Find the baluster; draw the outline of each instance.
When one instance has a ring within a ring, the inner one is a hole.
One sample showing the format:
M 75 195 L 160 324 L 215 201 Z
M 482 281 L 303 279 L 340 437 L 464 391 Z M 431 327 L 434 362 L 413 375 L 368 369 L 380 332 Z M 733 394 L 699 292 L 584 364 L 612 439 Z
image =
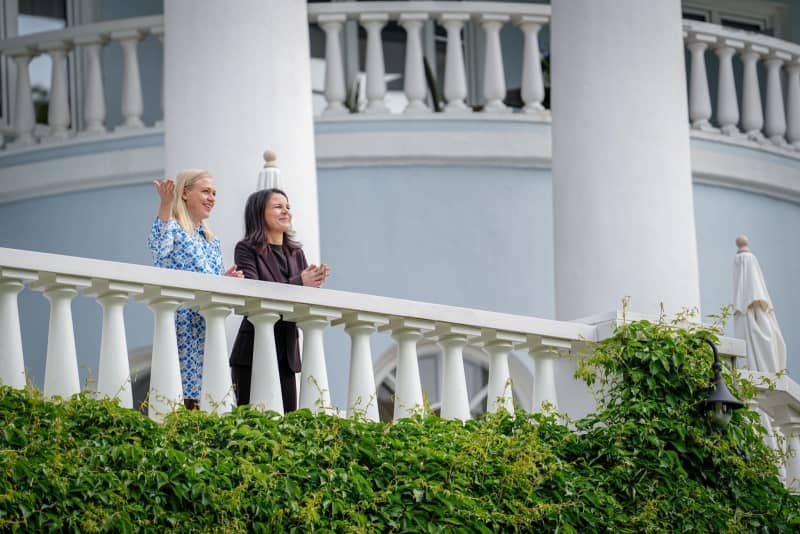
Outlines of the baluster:
M 19 49 L 9 50 L 5 53 L 14 60 L 16 68 L 16 88 L 14 98 L 14 113 L 13 117 L 15 138 L 14 142 L 9 144 L 9 147 L 23 147 L 36 143 L 33 133 L 35 126 L 35 115 L 30 78 L 29 67 L 30 62 L 36 54 L 28 47 Z
M 48 116 L 49 133 L 47 139 L 49 141 L 63 140 L 69 136 L 68 128 L 70 124 L 70 113 L 68 96 L 67 73 L 67 63 L 66 56 L 71 48 L 71 44 L 62 40 L 44 44 L 39 47 L 43 52 L 48 53 L 51 59 L 52 65 L 51 85 L 49 101 Z
M 737 125 L 740 117 L 732 61 L 735 51 L 743 44 L 726 40 L 721 42 L 715 51 L 719 59 L 719 65 L 717 95 L 717 122 L 723 134 L 737 137 L 740 133 Z
M 465 70 L 462 47 L 461 32 L 463 25 L 469 18 L 468 14 L 445 13 L 440 16 L 440 21 L 447 31 L 447 40 L 444 85 L 444 95 L 446 102 L 445 112 L 464 112 L 468 110 L 465 101 L 467 94 L 467 87 Z
M 49 397 L 58 396 L 66 398 L 80 392 L 80 385 L 71 306 L 71 301 L 77 294 L 77 289 L 89 287 L 90 281 L 84 278 L 44 273 L 30 287 L 42 291 L 50 304 L 50 311 L 44 383 L 44 394 Z
M 776 425 L 785 438 L 785 475 L 785 485 L 790 489 L 796 492 L 800 490 L 800 419 L 787 405 L 773 407 L 774 412 L 773 414 Z
M 25 388 L 26 382 L 18 304 L 18 294 L 24 287 L 24 283 L 38 278 L 35 272 L 20 271 L 13 269 L 0 268 L 0 384 L 19 389 Z
M 767 49 L 759 46 L 750 44 L 741 54 L 743 65 L 742 114 L 741 123 L 742 129 L 750 140 L 763 141 L 761 130 L 764 124 L 757 69 L 757 62 L 761 55 L 766 53 Z
M 292 304 L 256 299 L 248 300 L 247 307 L 237 312 L 247 316 L 249 321 L 254 325 L 254 336 L 253 357 L 251 375 L 250 404 L 267 411 L 273 411 L 283 415 L 284 411 L 276 345 L 274 334 L 274 324 L 281 319 L 281 314 L 290 313 L 295 309 Z
M 466 383 L 466 378 L 463 360 L 463 349 L 469 338 L 479 335 L 480 331 L 473 328 L 451 325 L 439 325 L 433 334 L 438 337 L 438 342 L 443 349 L 443 382 L 442 399 L 440 416 L 445 419 L 455 419 L 466 420 L 471 419 L 469 400 Z
M 513 393 L 509 368 L 508 357 L 515 344 L 525 343 L 525 337 L 517 334 L 488 330 L 484 330 L 482 334 L 483 348 L 490 356 L 487 399 L 487 411 L 492 414 L 502 408 L 510 414 L 514 415 Z
M 84 48 L 85 68 L 84 93 L 84 128 L 83 135 L 93 135 L 106 132 L 105 125 L 106 111 L 101 59 L 100 57 L 101 47 L 107 43 L 107 38 L 98 35 L 78 37 L 73 41 Z
M 787 144 L 784 136 L 786 132 L 786 115 L 782 90 L 781 75 L 781 68 L 785 61 L 792 59 L 790 55 L 779 51 L 773 51 L 771 55 L 766 59 L 765 64 L 767 70 L 765 123 L 764 132 L 767 138 L 778 146 Z
M 705 58 L 705 52 L 709 44 L 717 41 L 714 37 L 698 34 L 691 34 L 687 46 L 691 54 L 689 98 L 689 113 L 693 129 L 709 131 L 714 130 L 711 126 L 709 120 L 712 113 Z
M 385 113 L 387 109 L 384 100 L 386 92 L 385 72 L 381 31 L 388 20 L 388 14 L 362 14 L 359 18 L 367 33 L 366 66 L 366 94 L 368 101 L 366 112 L 371 113 Z
M 484 109 L 497 112 L 510 111 L 503 102 L 506 95 L 506 87 L 500 39 L 500 31 L 503 25 L 510 17 L 505 15 L 483 14 L 479 19 L 486 36 L 483 91 L 486 102 Z
M 348 417 L 360 416 L 370 421 L 379 421 L 379 416 L 370 342 L 370 337 L 378 328 L 388 324 L 388 320 L 378 315 L 358 312 L 346 312 L 340 320 L 334 321 L 333 325 L 344 325 L 351 339 L 351 355 L 348 388 L 348 394 L 347 413 Z
M 199 404 L 203 412 L 220 414 L 229 413 L 236 405 L 229 365 L 229 353 L 226 339 L 225 324 L 225 318 L 232 313 L 234 307 L 241 307 L 244 303 L 244 299 L 222 295 L 210 294 L 203 294 L 194 302 L 205 321 L 206 330 L 205 335 L 202 382 Z
M 128 302 L 130 295 L 140 295 L 144 292 L 141 286 L 113 281 L 97 280 L 92 283 L 91 289 L 83 292 L 88 296 L 95 296 L 102 309 L 102 324 L 100 350 L 98 369 L 97 391 L 100 395 L 110 398 L 118 398 L 122 407 L 133 408 L 130 368 L 124 318 L 124 306 Z
M 313 306 L 297 305 L 293 314 L 286 315 L 286 319 L 297 323 L 298 327 L 302 329 L 303 335 L 303 358 L 298 408 L 307 408 L 316 413 L 323 413 L 330 412 L 331 406 L 328 378 L 324 352 L 323 337 L 324 330 L 332 320 L 340 318 L 341 314 L 336 310 L 328 308 Z
M 148 400 L 148 414 L 150 418 L 160 422 L 166 415 L 180 406 L 183 400 L 183 394 L 176 334 L 175 311 L 183 302 L 191 300 L 194 296 L 192 292 L 169 288 L 147 287 L 142 298 L 154 313 L 154 326 Z
M 121 110 L 123 118 L 123 124 L 119 126 L 117 130 L 137 129 L 143 127 L 142 117 L 143 111 L 143 99 L 137 50 L 138 44 L 144 37 L 144 33 L 140 30 L 124 30 L 111 33 L 111 38 L 119 42 L 123 52 L 123 72 L 121 102 Z
M 398 345 L 398 355 L 395 381 L 396 385 L 393 419 L 397 420 L 421 413 L 423 408 L 423 399 L 417 351 L 417 343 L 426 332 L 433 330 L 434 324 L 430 322 L 403 318 L 392 318 L 386 326 L 379 329 L 383 331 L 389 331 L 392 338 Z
M 554 359 L 558 357 L 560 350 L 567 350 L 571 349 L 571 344 L 536 336 L 529 336 L 527 343 L 523 348 L 527 349 L 534 363 L 533 412 L 541 412 L 543 404 L 550 404 L 556 411 L 558 408 L 557 392 L 554 373 Z
M 524 32 L 524 47 L 521 88 L 521 96 L 525 105 L 522 112 L 547 117 L 548 113 L 542 104 L 545 94 L 538 38 L 538 34 L 542 26 L 548 22 L 547 17 L 535 16 L 515 16 L 514 23 Z
M 786 66 L 787 74 L 787 120 L 788 124 L 787 131 L 787 139 L 796 149 L 800 150 L 800 56 L 798 56 Z
M 423 24 L 428 18 L 426 13 L 403 13 L 399 17 L 400 24 L 405 30 L 407 35 L 404 76 L 404 89 L 408 102 L 405 112 L 410 114 L 429 111 L 424 102 L 427 93 L 423 58 L 421 31 Z
M 324 114 L 339 115 L 349 112 L 344 104 L 346 97 L 343 60 L 340 38 L 341 31 L 346 18 L 344 14 L 333 14 L 331 15 L 320 15 L 317 21 L 326 34 L 326 41 L 325 58 L 326 62 L 325 71 L 325 95 L 327 103 Z
M 155 126 L 162 126 L 163 124 L 164 109 L 163 105 L 164 99 L 164 82 L 165 80 L 163 68 L 164 62 L 163 46 L 164 42 L 164 26 L 156 26 L 150 30 L 151 35 L 152 35 L 158 39 L 162 46 L 162 73 L 160 93 L 160 100 L 159 107 L 161 114 L 162 119 L 158 119 L 155 123 Z

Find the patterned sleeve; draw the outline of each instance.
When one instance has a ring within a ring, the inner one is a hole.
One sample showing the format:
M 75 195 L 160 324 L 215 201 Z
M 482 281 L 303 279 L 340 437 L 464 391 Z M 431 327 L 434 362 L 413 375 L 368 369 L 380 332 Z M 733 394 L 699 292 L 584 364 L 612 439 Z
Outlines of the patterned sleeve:
M 215 239 L 212 246 L 212 250 L 214 251 L 213 266 L 213 270 L 214 274 L 220 275 L 224 275 L 225 269 L 224 264 L 222 256 L 221 245 L 219 239 Z
M 178 226 L 174 218 L 164 223 L 157 215 L 152 226 L 150 234 L 147 240 L 147 245 L 153 256 L 153 265 L 160 267 L 169 267 L 168 260 L 173 251 L 175 243 L 175 230 Z

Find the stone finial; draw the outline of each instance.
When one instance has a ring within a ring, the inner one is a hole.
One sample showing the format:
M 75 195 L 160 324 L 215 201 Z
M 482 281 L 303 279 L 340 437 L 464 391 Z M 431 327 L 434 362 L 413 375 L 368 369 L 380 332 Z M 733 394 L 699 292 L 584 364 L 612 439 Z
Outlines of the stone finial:
M 744 235 L 741 235 L 736 238 L 736 244 L 738 248 L 738 253 L 750 252 L 749 245 L 749 241 L 748 237 Z
M 269 150 L 264 150 L 263 157 L 265 162 L 264 167 L 277 167 L 277 156 L 273 151 Z

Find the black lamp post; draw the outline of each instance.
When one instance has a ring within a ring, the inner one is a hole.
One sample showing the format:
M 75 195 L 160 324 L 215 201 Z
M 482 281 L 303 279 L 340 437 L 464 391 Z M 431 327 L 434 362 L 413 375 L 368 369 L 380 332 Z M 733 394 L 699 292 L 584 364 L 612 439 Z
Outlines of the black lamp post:
M 706 339 L 705 341 L 711 346 L 714 356 L 714 362 L 713 366 L 714 374 L 714 390 L 703 403 L 704 410 L 707 414 L 713 423 L 721 427 L 725 427 L 729 422 L 734 410 L 742 408 L 744 404 L 730 393 L 722 377 L 721 372 L 722 366 L 719 359 L 718 350 L 715 344 Z

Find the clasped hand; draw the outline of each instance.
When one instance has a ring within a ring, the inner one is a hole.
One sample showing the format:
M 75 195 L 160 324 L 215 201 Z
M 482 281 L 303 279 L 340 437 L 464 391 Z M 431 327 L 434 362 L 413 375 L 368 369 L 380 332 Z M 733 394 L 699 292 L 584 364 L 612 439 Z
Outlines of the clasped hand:
M 312 264 L 301 272 L 301 279 L 304 286 L 315 287 L 321 287 L 329 274 L 329 269 L 327 264 L 320 264 L 319 266 Z

